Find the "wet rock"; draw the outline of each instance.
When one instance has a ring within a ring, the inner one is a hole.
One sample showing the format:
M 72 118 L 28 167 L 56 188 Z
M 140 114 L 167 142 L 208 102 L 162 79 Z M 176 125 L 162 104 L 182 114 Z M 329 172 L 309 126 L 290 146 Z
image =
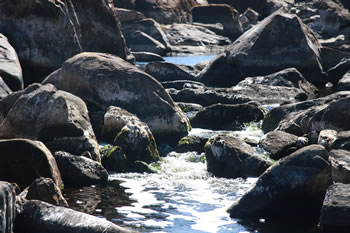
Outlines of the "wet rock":
M 323 146 L 327 149 L 329 149 L 329 146 L 333 144 L 337 137 L 337 131 L 333 130 L 325 129 L 319 132 L 318 140 L 317 143 Z
M 225 53 L 220 55 L 215 59 L 211 63 L 201 74 L 200 81 L 208 85 L 223 86 L 231 86 L 236 84 L 245 77 L 266 75 L 288 68 L 294 67 L 304 75 L 308 81 L 312 81 L 316 83 L 320 83 L 324 82 L 319 75 L 322 71 L 320 52 L 320 45 L 317 39 L 307 26 L 303 24 L 300 18 L 295 15 L 287 14 L 278 11 L 268 17 L 246 32 L 227 48 Z
M 145 68 L 145 72 L 149 74 L 159 81 L 160 82 L 171 81 L 182 80 L 186 80 L 195 81 L 196 77 L 196 70 L 191 66 L 181 65 L 165 62 L 151 62 L 147 64 Z
M 89 185 L 102 183 L 106 183 L 108 178 L 108 173 L 101 164 L 101 163 L 82 156 L 73 155 L 62 151 L 54 152 L 54 157 L 56 160 L 57 164 L 62 176 L 63 182 L 64 180 L 65 185 L 70 186 L 85 186 Z
M 16 91 L 22 89 L 23 89 L 24 84 L 23 83 L 23 79 L 22 70 L 17 54 L 15 50 L 11 45 L 6 37 L 2 34 L 0 34 L 0 75 L 7 85 L 8 86 L 9 86 L 12 91 Z
M 148 1 L 140 0 L 135 0 L 135 9 L 141 12 L 148 17 L 154 19 L 158 22 L 162 24 L 181 23 L 186 23 L 191 21 L 191 8 L 198 3 L 194 0 L 176 0 L 168 1 L 146 0 Z
M 146 52 L 132 52 L 132 55 L 135 57 L 136 61 L 141 62 L 160 61 L 164 61 L 164 59 L 159 55 L 154 53 Z
M 350 131 L 341 131 L 337 133 L 336 138 L 329 146 L 330 149 L 340 149 L 349 150 L 350 152 Z
M 171 24 L 173 25 L 164 26 L 164 30 L 168 41 L 171 47 L 172 54 L 207 54 L 216 53 L 224 51 L 225 47 L 231 43 L 230 39 L 226 37 L 218 35 L 205 27 L 200 26 L 196 25 L 184 24 Z
M 215 104 L 205 108 L 197 113 L 191 121 L 191 123 L 194 127 L 216 129 L 236 129 L 242 127 L 244 123 L 255 122 L 264 119 L 264 113 L 260 105 L 256 102 L 250 102 L 248 103 L 238 104 L 234 105 L 224 104 Z
M 127 44 L 131 51 L 136 52 L 148 52 L 157 54 L 161 56 L 164 56 L 166 52 L 166 47 L 160 42 L 151 37 L 147 34 L 143 32 L 139 31 L 134 31 L 127 39 Z
M 4 180 L 9 182 L 13 182 L 19 185 L 22 189 L 30 185 L 36 178 L 43 177 L 51 178 L 58 187 L 61 187 L 63 183 L 61 177 L 61 175 L 54 158 L 51 153 L 44 144 L 38 141 L 33 141 L 25 139 L 8 139 L 6 140 L 0 140 L 1 161 L 0 166 L 0 180 Z
M 254 154 L 253 148 L 246 143 L 240 140 L 235 137 L 227 135 L 218 135 L 210 138 L 205 146 L 205 152 L 207 163 L 207 170 L 212 173 L 216 176 L 230 178 L 243 177 L 254 176 L 258 176 L 262 174 L 272 163 L 262 157 Z
M 102 138 L 107 142 L 113 142 L 113 141 L 117 135 L 125 125 L 129 122 L 140 121 L 137 116 L 121 108 L 113 106 L 110 106 L 107 110 L 104 116 L 104 119 L 102 131 Z
M 242 26 L 238 19 L 239 13 L 232 7 L 228 5 L 224 4 L 210 4 L 208 5 L 202 5 L 196 6 L 192 8 L 192 14 L 193 22 L 197 22 L 206 24 L 210 24 L 221 23 L 224 28 L 223 34 L 233 40 L 240 36 L 243 31 Z
M 329 158 L 332 168 L 332 178 L 335 183 L 339 183 L 350 184 L 350 152 L 346 150 L 339 149 L 337 150 L 331 150 L 329 154 Z
M 272 131 L 266 134 L 260 141 L 260 143 L 265 150 L 271 153 L 270 157 L 276 160 L 287 156 L 296 150 L 297 148 L 298 137 L 294 135 L 281 131 Z
M 337 90 L 340 91 L 349 91 L 350 89 L 350 71 L 348 71 L 339 81 L 337 85 Z
M 11 184 L 6 182 L 0 181 L 0 209 L 1 215 L 0 228 L 0 232 L 7 233 L 13 233 L 14 231 L 14 226 L 16 213 L 15 210 L 16 197 Z
M 292 219 L 295 224 L 306 224 L 313 225 L 317 224 L 324 196 L 327 188 L 331 183 L 331 170 L 328 161 L 328 153 L 321 145 L 312 145 L 303 148 L 280 160 L 273 165 L 265 172 L 260 177 L 254 186 L 227 210 L 232 218 L 247 219 L 255 219 L 257 220 L 262 218 L 272 222 L 288 222 Z
M 134 66 L 115 56 L 107 54 L 95 53 L 83 53 L 75 56 L 65 62 L 61 68 L 45 79 L 44 83 L 52 83 L 58 88 L 72 93 L 80 97 L 89 105 L 93 105 L 104 111 L 110 106 L 118 106 L 138 116 L 140 120 L 146 123 L 156 137 L 161 135 L 174 138 L 184 136 L 189 131 L 189 124 L 188 120 L 182 111 L 173 101 L 161 85 L 150 76 Z M 90 107 L 90 114 L 94 114 L 93 113 Z
M 131 170 L 131 166 L 129 166 L 130 164 L 126 156 L 121 147 L 117 146 L 116 146 L 107 145 L 102 148 L 101 147 L 102 164 L 108 171 L 123 172 L 127 172 Z
M 344 233 L 348 231 L 349 227 L 349 222 L 350 214 L 349 209 L 350 189 L 350 185 L 346 184 L 336 183 L 329 187 L 326 194 L 325 200 L 324 200 L 321 212 L 320 221 L 322 232 L 331 232 Z
M 204 137 L 193 135 L 189 136 L 187 136 L 182 138 L 178 143 L 175 148 L 175 151 L 179 153 L 183 153 L 191 151 L 195 151 L 198 153 L 203 153 L 204 151 L 204 147 L 209 138 L 205 137 Z
M 83 0 L 73 1 L 69 0 L 65 1 L 55 2 L 45 0 L 35 1 L 20 0 L 18 1 L 7 1 L 3 3 L 0 9 L 0 24 L 1 32 L 6 35 L 17 52 L 23 68 L 24 72 L 31 79 L 24 80 L 28 83 L 41 81 L 47 74 L 60 67 L 63 62 L 75 54 L 85 51 L 105 52 L 117 55 L 126 60 L 129 53 L 120 29 L 119 22 L 113 10 L 108 6 L 106 1 L 87 1 Z
M 0 126 L 0 138 L 25 138 L 42 141 L 51 151 L 63 150 L 75 154 L 81 154 L 88 150 L 91 154 L 93 159 L 98 161 L 100 160 L 97 142 L 89 120 L 88 111 L 85 103 L 79 98 L 67 92 L 57 90 L 52 84 L 46 85 L 34 84 L 20 92 L 14 93 L 3 100 L 0 104 L 0 110 L 3 120 Z
M 155 140 L 149 128 L 145 123 L 138 121 L 131 121 L 126 124 L 117 135 L 114 140 L 114 144 L 118 146 L 122 147 L 129 161 L 138 161 L 153 162 L 159 160 L 159 152 L 158 152 Z
M 53 180 L 49 178 L 45 178 L 41 177 L 42 178 L 37 178 L 28 188 L 27 193 L 25 198 L 28 200 L 38 200 L 46 202 L 57 206 L 68 207 L 68 204 L 61 192 L 61 191 L 53 181 Z
M 110 222 L 103 218 L 99 218 L 94 216 L 79 212 L 67 208 L 55 206 L 41 201 L 25 201 L 23 205 L 23 211 L 19 215 L 16 222 L 16 229 L 20 232 L 41 232 L 60 233 L 64 232 L 69 233 L 76 233 L 80 232 L 89 233 L 101 233 L 105 232 L 114 233 L 123 233 L 132 232 Z

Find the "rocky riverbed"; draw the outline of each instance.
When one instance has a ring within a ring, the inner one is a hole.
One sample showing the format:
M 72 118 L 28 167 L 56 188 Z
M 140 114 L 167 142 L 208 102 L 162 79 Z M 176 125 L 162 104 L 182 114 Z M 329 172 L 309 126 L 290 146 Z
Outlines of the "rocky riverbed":
M 177 209 L 175 216 L 169 203 L 180 201 L 178 196 L 162 198 L 163 218 L 178 218 L 186 208 L 196 208 L 190 204 L 203 192 L 213 203 L 196 212 L 196 227 L 191 229 L 194 219 L 182 221 L 183 228 L 169 227 L 169 221 L 154 230 L 160 232 L 224 232 L 222 226 L 205 227 L 209 212 L 216 219 L 236 222 L 225 231 L 232 232 L 248 231 L 273 233 L 297 227 L 299 232 L 349 232 L 350 134 L 350 6 L 348 0 L 248 0 L 174 0 L 170 1 L 144 0 L 3 0 L 0 4 L 0 201 L 0 233 L 127 232 L 152 230 L 128 224 L 129 220 L 121 216 L 112 219 L 73 205 L 78 191 L 97 186 L 112 196 L 114 180 L 124 181 L 125 188 L 134 180 L 137 185 L 147 186 L 151 176 L 156 180 L 152 187 L 153 193 L 161 189 L 164 174 L 174 173 L 166 162 L 181 163 L 182 158 L 198 164 L 201 175 L 182 190 L 186 198 L 192 197 L 184 209 Z M 165 57 L 211 55 L 208 61 L 179 64 L 175 59 Z M 261 134 L 257 137 L 245 137 L 239 132 L 255 126 Z M 229 203 L 223 218 L 223 204 L 217 203 L 216 194 Z M 120 197 L 120 202 L 130 206 L 130 200 Z M 147 220 L 156 221 L 157 216 L 147 215 Z M 164 181 L 165 192 L 169 192 L 169 183 Z M 209 188 L 190 189 L 198 184 Z M 190 173 L 194 167 L 183 164 Z M 172 156 L 176 153 L 185 153 L 184 157 Z M 113 198 L 113 203 L 119 203 L 117 198 Z

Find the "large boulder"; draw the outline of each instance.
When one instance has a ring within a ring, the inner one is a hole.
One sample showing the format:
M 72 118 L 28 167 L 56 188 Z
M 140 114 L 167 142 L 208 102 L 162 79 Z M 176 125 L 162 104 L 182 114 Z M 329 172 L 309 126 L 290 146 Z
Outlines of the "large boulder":
M 2 34 L 0 34 L 0 75 L 8 86 L 9 86 L 12 91 L 16 91 L 22 89 L 24 84 L 23 81 L 22 69 L 16 52 L 14 48 L 11 45 L 6 37 Z
M 101 164 L 101 163 L 90 159 L 83 156 L 72 155 L 66 152 L 59 151 L 54 153 L 54 157 L 57 163 L 59 169 L 61 173 L 63 181 L 67 186 L 84 186 L 96 184 L 105 184 L 108 179 L 108 173 Z
M 239 13 L 232 7 L 228 5 L 224 4 L 210 4 L 208 5 L 204 5 L 196 6 L 191 9 L 192 13 L 193 21 L 199 23 L 210 24 L 221 23 L 224 28 L 223 34 L 233 40 L 234 40 L 241 35 L 243 31 L 241 23 L 238 19 Z
M 261 106 L 256 102 L 250 102 L 246 103 L 233 105 L 225 104 L 215 104 L 205 108 L 197 113 L 191 121 L 191 124 L 195 127 L 215 129 L 234 129 L 241 128 L 244 123 L 256 122 L 262 120 L 264 117 L 264 113 Z
M 162 24 L 181 23 L 186 23 L 191 22 L 191 8 L 198 3 L 194 0 L 171 0 L 167 1 L 151 0 L 135 0 L 135 9 L 141 12 L 148 17 L 154 19 L 158 22 Z
M 1 4 L 0 11 L 0 31 L 7 36 L 9 40 L 16 50 L 22 64 L 25 74 L 28 74 L 26 82 L 30 82 L 42 80 L 47 74 L 60 67 L 63 62 L 75 54 L 86 51 L 106 52 L 117 55 L 126 60 L 128 53 L 115 11 L 110 8 L 106 0 L 85 0 L 71 1 L 73 0 L 59 1 L 42 0 L 36 1 L 20 0 L 18 1 L 6 1 Z
M 51 153 L 44 144 L 38 141 L 33 141 L 25 139 L 9 139 L 7 140 L 0 140 L 1 161 L 0 166 L 0 180 L 16 183 L 22 188 L 29 186 L 36 178 L 43 177 L 51 178 L 58 187 L 62 187 L 63 184 L 60 173 L 55 160 Z
M 14 231 L 14 227 L 16 212 L 15 208 L 16 206 L 16 198 L 15 194 L 13 190 L 13 186 L 9 183 L 1 181 L 0 184 L 0 214 L 1 212 L 0 219 L 0 232 L 5 233 L 13 233 Z
M 188 120 L 182 111 L 173 101 L 161 85 L 157 81 L 147 74 L 128 63 L 118 57 L 112 55 L 99 53 L 81 53 L 69 59 L 63 64 L 62 68 L 54 72 L 44 80 L 44 83 L 52 83 L 58 88 L 74 94 L 82 98 L 89 105 L 96 106 L 104 111 L 110 106 L 117 106 L 137 115 L 140 119 L 148 125 L 152 132 L 156 137 L 160 135 L 176 137 L 186 135 L 190 127 Z
M 284 69 L 293 67 L 300 71 L 305 76 L 307 80 L 317 83 L 323 83 L 324 81 L 319 79 L 319 75 L 322 71 L 320 52 L 320 45 L 317 39 L 314 35 L 298 16 L 284 13 L 278 11 L 271 15 L 246 32 L 227 48 L 225 53 L 220 55 L 212 61 L 210 65 L 202 72 L 200 79 L 204 83 L 212 85 L 234 85 L 245 77 L 267 75 Z
M 320 225 L 323 232 L 331 232 L 344 233 L 349 231 L 350 223 L 349 225 L 350 213 L 350 185 L 346 184 L 336 183 L 329 187 L 326 194 L 323 204 L 320 219 Z
M 0 102 L 1 116 L 2 121 L 0 125 L 0 138 L 25 138 L 42 141 L 51 151 L 62 150 L 79 155 L 87 151 L 90 152 L 93 159 L 99 161 L 100 159 L 98 148 L 98 144 L 90 123 L 88 112 L 86 105 L 81 99 L 67 92 L 58 90 L 51 84 L 46 85 L 34 84 L 22 91 L 14 93 Z
M 207 163 L 207 170 L 212 173 L 216 176 L 230 178 L 244 177 L 253 176 L 258 176 L 262 174 L 271 164 L 268 160 L 261 156 L 255 154 L 253 148 L 243 141 L 240 140 L 233 136 L 227 135 L 216 135 L 209 139 L 205 146 L 205 152 Z
M 350 184 L 350 151 L 345 150 L 341 149 L 336 149 L 338 150 L 331 150 L 329 154 L 329 159 L 331 163 L 332 169 L 332 173 L 333 181 L 336 183 L 341 183 Z
M 17 217 L 16 224 L 16 231 L 21 232 L 39 232 L 62 233 L 62 232 L 69 233 L 78 233 L 82 232 L 87 233 L 131 233 L 132 231 L 127 230 L 112 223 L 103 218 L 99 218 L 94 216 L 79 212 L 64 207 L 60 207 L 39 201 L 25 201 L 21 207 L 22 209 Z
M 271 221 L 285 222 L 297 224 L 303 223 L 306 224 L 317 224 L 324 196 L 328 187 L 331 183 L 331 173 L 330 164 L 327 162 L 328 158 L 328 153 L 321 145 L 310 145 L 299 150 L 277 162 L 261 175 L 255 185 L 227 210 L 232 218 L 246 219 L 246 218 L 258 220 L 262 218 Z

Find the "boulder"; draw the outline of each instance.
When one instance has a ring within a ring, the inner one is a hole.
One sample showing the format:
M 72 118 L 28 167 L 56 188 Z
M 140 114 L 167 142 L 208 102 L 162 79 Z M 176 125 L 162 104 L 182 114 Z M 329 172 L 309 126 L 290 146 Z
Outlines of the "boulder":
M 340 149 L 349 150 L 350 152 L 350 131 L 340 131 L 339 133 L 338 131 L 335 139 L 329 146 L 330 149 Z
M 62 187 L 63 184 L 60 173 L 55 160 L 51 153 L 44 144 L 38 141 L 33 141 L 25 139 L 9 139 L 5 140 L 0 140 L 1 161 L 0 166 L 0 180 L 4 180 L 9 182 L 13 182 L 19 185 L 22 189 L 30 185 L 36 178 L 43 177 L 51 178 L 58 187 Z
M 161 82 L 161 83 L 164 88 L 171 89 L 181 90 L 186 88 L 197 89 L 201 88 L 205 88 L 205 85 L 201 83 L 196 81 L 186 80 L 177 80 L 175 81 L 167 81 Z
M 121 24 L 123 24 L 132 22 L 145 19 L 146 17 L 145 15 L 140 12 L 134 10 L 121 8 L 116 8 L 117 13 L 118 17 L 119 20 Z M 118 2 L 117 0 L 116 2 Z
M 320 45 L 317 39 L 307 26 L 301 20 L 298 16 L 284 13 L 277 11 L 247 31 L 228 47 L 225 53 L 220 55 L 212 61 L 208 67 L 203 71 L 200 77 L 201 82 L 209 85 L 224 86 L 230 86 L 234 85 L 245 77 L 266 75 L 288 68 L 294 67 L 304 75 L 308 81 L 312 81 L 316 83 L 325 83 L 319 77 L 322 71 L 320 52 Z
M 205 146 L 205 152 L 207 163 L 207 170 L 215 175 L 219 177 L 232 178 L 254 176 L 258 176 L 262 174 L 272 163 L 261 156 L 254 154 L 253 148 L 243 141 L 240 140 L 233 136 L 225 135 L 216 135 L 209 139 Z
M 191 121 L 193 127 L 205 128 L 216 129 L 234 129 L 241 128 L 244 123 L 256 122 L 262 120 L 264 117 L 264 113 L 261 106 L 256 102 L 247 102 L 249 103 L 237 104 L 233 105 L 225 104 L 216 104 L 206 107 L 202 110 L 197 113 Z
M 149 126 L 152 132 L 156 137 L 162 135 L 165 137 L 170 136 L 174 138 L 186 135 L 190 127 L 188 120 L 179 107 L 177 106 L 159 83 L 149 75 L 140 70 L 134 66 L 115 56 L 107 54 L 97 53 L 83 53 L 70 58 L 63 64 L 62 68 L 53 73 L 44 80 L 44 83 L 52 83 L 58 88 L 74 94 L 80 97 L 89 105 L 95 106 L 99 109 L 106 111 L 109 106 L 118 106 L 136 115 Z M 90 107 L 90 114 L 94 114 L 93 113 Z
M 135 58 L 137 62 L 142 62 L 159 61 L 164 61 L 164 59 L 159 55 L 154 53 L 146 52 L 132 52 L 132 54 Z
M 148 17 L 154 19 L 158 22 L 162 24 L 181 23 L 187 23 L 191 21 L 191 8 L 197 4 L 196 0 L 173 0 L 169 1 L 147 0 L 135 0 L 135 9 L 141 12 Z
M 28 200 L 38 200 L 42 201 L 58 206 L 68 207 L 68 204 L 61 192 L 61 191 L 53 181 L 53 179 L 40 177 L 33 181 L 33 182 L 28 188 L 27 193 L 25 198 Z
M 0 232 L 5 233 L 13 233 L 14 231 L 14 227 L 16 212 L 15 208 L 16 200 L 16 196 L 13 190 L 13 186 L 9 183 L 1 181 L 0 182 L 0 209 L 1 215 L 0 220 L 1 218 L 0 225 Z
M 24 80 L 28 83 L 36 81 L 41 81 L 47 74 L 60 67 L 63 62 L 75 54 L 85 51 L 105 52 L 117 55 L 124 59 L 127 59 L 128 53 L 123 36 L 120 30 L 119 22 L 116 16 L 116 12 L 109 7 L 106 1 L 85 0 L 71 1 L 71 0 L 56 2 L 46 0 L 34 1 L 20 0 L 18 1 L 7 1 L 2 4 L 0 8 L 0 31 L 7 36 L 9 40 L 17 52 L 26 76 L 28 79 Z
M 312 225 L 317 224 L 324 196 L 328 187 L 331 183 L 331 170 L 328 161 L 328 153 L 321 145 L 311 145 L 301 149 L 286 157 L 278 161 L 259 177 L 255 185 L 227 210 L 232 218 L 247 219 L 255 219 L 257 220 L 262 218 L 272 222 L 286 222 L 290 223 L 291 218 L 294 224 L 308 224 Z
M 329 158 L 332 168 L 332 176 L 333 180 L 335 183 L 339 183 L 350 184 L 350 151 L 345 150 L 341 149 L 336 149 L 338 150 L 331 150 L 329 154 Z
M 132 232 L 114 224 L 106 219 L 97 217 L 69 209 L 68 208 L 55 206 L 41 201 L 25 201 L 22 207 L 24 209 L 19 214 L 16 221 L 16 231 L 23 232 L 39 232 L 62 233 L 62 232 L 69 233 L 77 233 L 81 232 L 88 233 L 102 233 L 106 232 L 111 233 L 130 233 Z
M 107 182 L 108 178 L 108 173 L 101 164 L 101 163 L 90 159 L 83 156 L 78 156 L 70 154 L 66 152 L 59 151 L 54 153 L 54 157 L 56 160 L 57 164 L 62 176 L 62 178 L 66 186 L 84 186 L 96 184 L 103 184 Z
M 119 8 L 123 8 L 133 10 L 135 10 L 135 1 L 137 0 L 113 0 L 115 6 Z
M 196 6 L 192 8 L 192 14 L 193 22 L 203 23 L 206 24 L 210 24 L 221 23 L 224 28 L 223 34 L 228 37 L 232 40 L 234 40 L 240 36 L 243 31 L 242 26 L 238 19 L 239 13 L 232 7 L 228 5 L 224 4 L 210 4 L 208 5 L 202 5 Z
M 350 225 L 349 226 L 350 212 L 349 204 L 350 196 L 350 185 L 346 184 L 336 183 L 329 187 L 327 191 L 326 196 L 324 200 L 321 212 L 320 221 L 320 225 L 323 232 L 332 232 L 343 233 L 348 232 Z
M 189 136 L 183 137 L 178 143 L 175 148 L 175 151 L 179 153 L 185 153 L 190 151 L 194 151 L 198 153 L 203 153 L 204 151 L 204 147 L 207 141 L 208 141 L 208 137 L 202 136 L 191 135 Z
M 122 148 L 118 146 L 107 145 L 102 148 L 101 149 L 102 160 L 102 164 L 108 171 L 112 171 L 120 173 L 123 172 L 135 172 L 132 165 L 133 165 L 132 162 L 128 161 L 128 160 Z
M 25 138 L 42 141 L 51 151 L 63 150 L 75 154 L 81 154 L 87 151 L 91 153 L 93 159 L 99 161 L 100 159 L 97 142 L 89 120 L 88 110 L 85 103 L 79 98 L 69 93 L 58 90 L 52 85 L 33 84 L 23 91 L 12 94 L 0 102 L 0 109 L 2 121 L 0 125 L 0 138 Z
M 205 27 L 197 25 L 185 24 L 172 24 L 163 27 L 168 41 L 171 49 L 172 54 L 209 54 L 221 52 L 231 43 L 230 39 L 224 36 L 217 35 L 216 33 Z
M 136 52 L 148 52 L 157 54 L 161 56 L 164 56 L 166 52 L 166 47 L 160 42 L 156 40 L 147 34 L 141 31 L 134 31 L 127 39 L 127 44 L 131 51 Z
M 11 45 L 6 37 L 2 34 L 0 34 L 0 75 L 7 85 L 13 91 L 22 90 L 24 85 L 23 81 L 23 77 L 22 70 L 17 54 L 15 50 Z
M 260 143 L 265 150 L 271 153 L 270 157 L 276 160 L 287 156 L 296 150 L 297 148 L 298 137 L 294 135 L 281 131 L 276 130 L 268 133 L 261 138 Z
M 323 146 L 328 150 L 331 144 L 332 145 L 334 143 L 337 138 L 337 131 L 328 129 L 324 129 L 319 132 L 317 143 Z
M 192 66 L 180 65 L 172 63 L 164 62 L 151 62 L 147 64 L 145 68 L 145 72 L 149 74 L 160 82 L 174 81 L 179 80 L 187 80 L 194 81 L 196 78 L 196 71 Z
M 123 127 L 114 140 L 114 144 L 123 148 L 126 155 L 129 161 L 133 162 L 137 161 L 152 162 L 159 160 L 159 154 L 155 140 L 148 126 L 144 123 L 140 121 L 130 121 Z
M 181 102 L 177 102 L 178 106 L 186 113 L 187 112 L 196 112 L 200 111 L 204 109 L 200 104 L 190 103 Z
M 350 89 L 350 69 L 339 81 L 337 85 L 337 90 L 340 91 L 349 91 Z

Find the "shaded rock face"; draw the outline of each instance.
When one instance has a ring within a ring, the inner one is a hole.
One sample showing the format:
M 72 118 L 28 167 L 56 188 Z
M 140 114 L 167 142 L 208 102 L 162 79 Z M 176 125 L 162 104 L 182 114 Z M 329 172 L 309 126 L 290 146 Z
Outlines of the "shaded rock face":
M 104 219 L 62 207 L 55 206 L 50 204 L 39 201 L 24 201 L 23 210 L 17 218 L 16 225 L 16 231 L 23 232 L 46 232 L 59 233 L 63 232 L 68 233 L 76 233 L 80 232 L 89 233 L 102 233 L 107 231 L 109 233 L 124 233 L 131 232 L 112 223 Z
M 350 226 L 349 223 L 350 214 L 349 210 L 350 190 L 350 185 L 346 184 L 336 183 L 329 187 L 326 194 L 323 204 L 320 219 L 320 225 L 323 232 L 333 232 L 344 233 L 348 231 Z
M 181 80 L 189 80 L 194 81 L 196 78 L 196 69 L 195 69 L 191 66 L 180 65 L 166 62 L 151 62 L 147 64 L 145 68 L 145 72 L 149 74 L 160 82 L 172 81 Z
M 164 59 L 160 56 L 158 54 L 146 52 L 132 52 L 132 55 L 135 57 L 136 61 L 144 62 L 157 61 L 164 61 Z
M 90 122 L 86 105 L 81 99 L 69 93 L 63 91 L 59 91 L 51 84 L 47 85 L 33 84 L 25 89 L 24 91 L 15 93 L 9 96 L 0 103 L 1 115 L 3 120 L 0 126 L 0 138 L 25 138 L 42 141 L 51 151 L 64 150 L 76 154 L 81 154 L 86 151 L 90 152 L 94 160 L 100 160 L 97 142 L 93 131 Z
M 195 151 L 198 153 L 203 153 L 204 151 L 204 147 L 209 138 L 205 137 L 204 137 L 192 135 L 191 136 L 187 136 L 182 138 L 178 143 L 175 148 L 175 151 L 179 153 L 185 153 L 189 151 Z
M 142 13 L 137 11 L 128 9 L 124 9 L 124 7 L 122 8 L 116 8 L 117 14 L 118 14 L 118 18 L 121 24 L 132 22 L 144 19 L 146 18 Z
M 338 132 L 335 139 L 329 146 L 330 149 L 338 149 L 349 150 L 350 152 L 350 131 L 341 131 L 339 132 Z
M 268 132 L 260 141 L 260 143 L 265 150 L 271 153 L 270 157 L 276 160 L 285 157 L 296 150 L 297 143 L 298 141 L 298 137 L 294 135 L 281 131 L 277 131 Z
M 72 186 L 85 186 L 89 185 L 102 183 L 106 183 L 108 178 L 108 173 L 103 167 L 100 162 L 95 161 L 85 157 L 72 155 L 65 152 L 59 151 L 54 153 L 54 157 L 60 170 L 65 185 Z
M 337 90 L 340 91 L 349 91 L 350 89 L 350 71 L 348 71 L 339 81 L 337 85 Z
M 207 54 L 216 53 L 224 51 L 225 47 L 231 43 L 231 41 L 228 37 L 219 35 L 207 28 L 203 26 L 188 24 L 172 24 L 163 27 L 166 36 L 173 54 L 184 54 L 188 53 L 193 54 Z
M 68 207 L 68 203 L 67 202 L 63 196 L 60 189 L 59 189 L 53 181 L 53 180 L 49 178 L 44 178 L 42 177 L 37 179 L 29 186 L 28 191 L 26 197 L 27 200 L 39 200 L 58 206 Z
M 11 184 L 6 182 L 1 181 L 0 184 L 0 213 L 1 211 L 0 220 L 0 232 L 7 233 L 13 233 L 14 231 L 14 227 L 16 211 L 15 210 L 16 197 Z
M 329 154 L 329 159 L 331 163 L 332 169 L 332 177 L 334 182 L 337 183 L 341 183 L 350 184 L 350 152 L 346 150 L 340 149 L 336 150 L 331 150 Z
M 196 6 L 192 8 L 192 13 L 193 21 L 199 23 L 210 24 L 221 23 L 224 28 L 223 34 L 228 37 L 232 40 L 234 40 L 240 36 L 243 31 L 241 23 L 238 19 L 239 13 L 235 9 L 228 5 L 222 4 L 216 4 L 210 5 L 204 5 Z
M 121 33 L 118 20 L 108 6 L 105 0 L 71 1 L 72 0 L 58 1 L 51 1 L 47 0 L 33 1 L 22 0 L 18 1 L 5 1 L 0 8 L 0 31 L 7 36 L 17 52 L 25 72 L 29 75 L 42 72 L 32 80 L 24 80 L 28 83 L 38 81 L 50 72 L 56 69 L 67 59 L 75 54 L 86 51 L 106 52 L 117 55 L 125 59 L 127 58 L 127 51 L 122 33 Z
M 4 35 L 0 34 L 0 65 L 1 63 L 0 70 L 0 75 L 7 85 L 9 86 L 11 90 L 16 91 L 18 90 L 23 89 L 23 80 L 22 69 L 18 59 L 18 57 L 16 52 L 7 39 Z
M 127 39 L 127 44 L 131 51 L 136 52 L 149 52 L 157 54 L 161 56 L 165 56 L 166 48 L 163 44 L 149 36 L 149 35 L 141 31 L 134 31 Z
M 12 92 L 8 86 L 0 76 L 0 99 L 3 99 L 7 96 L 12 93 Z
M 154 19 L 158 22 L 163 24 L 180 23 L 184 23 L 191 22 L 191 16 L 190 12 L 191 8 L 197 4 L 195 0 L 170 0 L 166 1 L 152 0 L 135 0 L 135 9 L 141 12 L 148 17 Z
M 191 120 L 191 124 L 195 127 L 201 127 L 213 129 L 236 129 L 242 127 L 244 123 L 256 122 L 264 118 L 264 114 L 262 109 L 260 105 L 256 102 L 251 102 L 247 103 L 234 105 L 222 104 L 215 104 L 205 108 L 197 113 L 195 117 Z
M 204 83 L 214 85 L 228 82 L 231 78 L 237 79 L 249 76 L 258 76 L 270 74 L 284 69 L 294 67 L 306 76 L 307 80 L 311 80 L 314 75 L 322 72 L 320 53 L 320 46 L 316 38 L 303 22 L 295 15 L 286 14 L 278 11 L 265 19 L 239 37 L 235 42 L 228 47 L 225 54 L 220 55 L 212 61 L 208 68 L 202 72 L 200 80 Z M 316 75 L 312 81 L 321 83 L 320 77 Z M 216 75 L 218 77 L 213 80 Z
M 244 142 L 232 136 L 224 135 L 218 135 L 210 138 L 205 146 L 205 152 L 207 163 L 207 170 L 212 173 L 216 176 L 230 178 L 243 177 L 254 176 L 258 176 L 264 172 L 272 163 L 261 157 L 254 154 L 253 148 Z
M 324 196 L 328 187 L 331 183 L 331 170 L 328 161 L 328 153 L 322 146 L 316 145 L 310 145 L 299 150 L 277 162 L 261 175 L 256 183 L 253 187 L 227 210 L 232 218 L 247 219 L 258 219 L 263 218 L 273 222 L 289 222 L 292 218 L 294 223 L 303 224 L 317 224 Z
M 208 3 L 213 4 L 227 4 L 238 10 L 241 14 L 249 8 L 251 8 L 260 13 L 264 12 L 271 2 L 273 2 L 274 1 L 265 0 L 261 0 L 257 1 L 253 0 L 247 0 L 243 1 L 239 0 L 208 0 Z
M 61 187 L 63 183 L 61 177 L 61 175 L 54 158 L 50 152 L 43 143 L 24 139 L 9 139 L 7 140 L 0 140 L 1 159 L 0 168 L 0 180 L 4 180 L 18 184 L 22 188 L 29 186 L 36 178 L 43 177 L 51 178 L 58 187 Z
M 44 80 L 44 83 L 52 83 L 58 88 L 74 94 L 82 98 L 88 105 L 92 105 L 104 111 L 110 106 L 118 106 L 136 115 L 144 122 L 148 125 L 154 135 L 163 135 L 176 137 L 178 135 L 186 135 L 189 128 L 189 124 L 188 120 L 182 111 L 173 101 L 160 84 L 150 76 L 132 65 L 115 56 L 98 53 L 83 53 L 73 57 L 65 62 L 62 67 Z

